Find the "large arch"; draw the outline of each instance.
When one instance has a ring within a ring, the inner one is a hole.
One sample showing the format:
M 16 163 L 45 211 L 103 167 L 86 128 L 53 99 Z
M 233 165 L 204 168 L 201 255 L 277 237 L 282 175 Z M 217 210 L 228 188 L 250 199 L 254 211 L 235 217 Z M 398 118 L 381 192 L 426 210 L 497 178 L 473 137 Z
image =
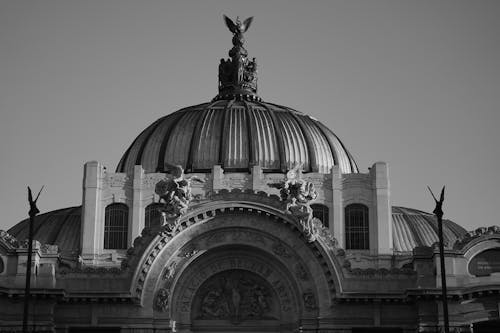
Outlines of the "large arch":
M 281 330 L 298 326 L 317 325 L 317 318 L 328 314 L 335 298 L 341 289 L 339 270 L 333 251 L 322 239 L 309 243 L 302 235 L 293 219 L 283 214 L 279 210 L 268 206 L 264 207 L 249 203 L 220 202 L 197 208 L 185 219 L 187 227 L 173 237 L 157 236 L 144 251 L 132 281 L 131 291 L 138 297 L 145 311 L 150 311 L 156 322 L 175 323 L 177 330 L 189 332 L 196 327 L 196 318 L 193 313 L 200 310 L 192 307 L 199 303 L 199 288 L 217 274 L 227 274 L 231 275 L 231 271 L 239 270 L 270 288 L 270 294 L 276 295 L 275 301 L 282 310 L 283 304 L 290 303 L 290 311 L 279 311 L 278 321 L 268 325 L 280 325 Z M 272 268 L 272 274 L 261 273 L 266 268 Z

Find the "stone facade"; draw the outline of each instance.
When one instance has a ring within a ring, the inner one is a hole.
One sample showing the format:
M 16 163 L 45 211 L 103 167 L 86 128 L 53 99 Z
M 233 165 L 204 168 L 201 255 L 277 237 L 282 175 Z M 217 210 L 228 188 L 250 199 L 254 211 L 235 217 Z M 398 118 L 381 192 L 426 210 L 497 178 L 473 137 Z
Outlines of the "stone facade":
M 248 173 L 225 173 L 220 166 L 214 166 L 211 173 L 195 175 L 204 181 L 192 184 L 193 199 L 186 214 L 181 217 L 178 230 L 172 234 L 162 232 L 162 226 L 144 228 L 144 207 L 159 200 L 154 190 L 156 184 L 166 176 L 161 173 L 146 173 L 137 165 L 133 174 L 109 173 L 98 162 L 87 162 L 84 169 L 80 259 L 73 262 L 60 260 L 57 246 L 34 243 L 30 326 L 39 331 L 75 332 L 84 328 L 102 328 L 124 332 L 186 332 L 232 330 L 252 332 L 355 332 L 377 328 L 402 332 L 436 332 L 442 321 L 438 247 L 416 247 L 412 254 L 398 255 L 393 254 L 390 214 L 390 195 L 387 164 L 375 163 L 368 174 L 340 174 L 335 167 L 330 174 L 299 174 L 301 178 L 313 183 L 318 192 L 315 202 L 330 208 L 329 228 L 323 228 L 315 241 L 308 240 L 297 218 L 288 212 L 278 190 L 268 185 L 286 180 L 283 174 L 263 173 L 257 165 Z M 467 235 L 460 241 L 447 247 L 446 262 L 451 326 L 458 332 L 468 332 L 475 321 L 498 320 L 500 272 L 493 271 L 483 275 L 471 275 L 470 263 L 480 254 L 500 248 L 499 228 L 483 228 Z M 20 331 L 26 264 L 26 245 L 3 231 L 0 238 L 0 305 L 3 314 L 0 320 L 0 331 Z M 351 203 L 361 203 L 369 207 L 370 248 L 366 250 L 345 250 L 343 209 Z M 128 250 L 103 249 L 104 213 L 107 204 L 125 203 L 129 209 Z

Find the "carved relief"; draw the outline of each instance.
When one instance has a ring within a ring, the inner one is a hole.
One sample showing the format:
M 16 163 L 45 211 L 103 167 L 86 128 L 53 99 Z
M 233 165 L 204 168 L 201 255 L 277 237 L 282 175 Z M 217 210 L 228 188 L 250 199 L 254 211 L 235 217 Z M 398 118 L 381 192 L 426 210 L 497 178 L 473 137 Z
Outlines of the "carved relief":
M 315 297 L 313 292 L 312 291 L 308 291 L 303 294 L 303 296 L 304 306 L 307 311 L 313 311 L 318 308 L 317 307 Z
M 251 180 L 250 176 L 246 175 L 225 175 L 221 182 L 222 187 L 225 188 L 239 188 L 237 189 L 249 188 Z
M 305 268 L 301 263 L 297 263 L 295 266 L 295 273 L 298 279 L 303 281 L 307 281 L 308 280 L 308 276 L 307 272 Z
M 278 241 L 277 241 L 273 244 L 272 248 L 273 252 L 277 255 L 288 259 L 292 257 L 292 255 L 284 245 L 282 242 Z
M 160 289 L 159 289 L 156 296 L 155 305 L 156 309 L 163 312 L 167 311 L 168 307 L 168 300 L 170 295 L 170 291 L 168 289 L 162 288 Z
M 19 242 L 14 236 L 10 235 L 7 231 L 1 230 L 0 231 L 0 240 L 1 240 L 10 245 L 13 247 L 19 247 Z
M 104 179 L 104 183 L 110 187 L 121 187 L 130 186 L 130 180 L 127 174 L 119 173 L 113 173 L 111 174 L 106 174 L 105 178 Z
M 481 227 L 476 229 L 472 231 L 467 232 L 459 241 L 458 239 L 454 245 L 454 249 L 461 248 L 474 239 L 487 235 L 500 234 L 500 227 L 495 225 L 487 228 L 485 227 Z
M 176 271 L 177 262 L 174 261 L 168 266 L 163 275 L 163 279 L 169 281 L 171 281 L 175 275 Z
M 43 244 L 42 244 L 40 249 L 43 254 L 58 254 L 58 247 L 57 245 Z
M 199 252 L 199 251 L 196 244 L 188 244 L 188 245 L 181 249 L 179 255 L 179 257 L 190 258 Z
M 143 188 L 154 188 L 157 183 L 161 180 L 164 179 L 164 174 L 158 173 L 156 174 L 146 174 L 142 180 L 142 184 L 141 184 Z
M 265 281 L 254 274 L 240 270 L 228 270 L 215 275 L 202 285 L 197 296 L 198 300 L 195 303 L 197 315 L 198 319 L 229 319 L 233 324 L 237 324 L 246 319 L 268 319 L 274 305 L 270 288 Z

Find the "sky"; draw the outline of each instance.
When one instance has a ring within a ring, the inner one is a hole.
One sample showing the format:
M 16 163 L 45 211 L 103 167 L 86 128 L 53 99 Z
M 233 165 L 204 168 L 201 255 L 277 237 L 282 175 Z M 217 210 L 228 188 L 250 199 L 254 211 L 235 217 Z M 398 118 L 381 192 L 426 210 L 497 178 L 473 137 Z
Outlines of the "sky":
M 444 216 L 471 230 L 480 226 L 500 225 L 496 216 L 500 201 L 500 54 L 500 1 L 425 0 L 263 1 L 146 1 L 0 0 L 0 221 L 0 229 L 7 229 L 28 216 L 27 185 L 36 190 L 46 185 L 37 204 L 42 212 L 81 204 L 83 163 L 96 159 L 113 171 L 122 155 L 138 134 L 156 119 L 184 107 L 210 101 L 217 93 L 218 64 L 231 47 L 231 34 L 224 25 L 222 15 L 244 18 L 254 15 L 254 21 L 245 36 L 249 57 L 257 57 L 259 94 L 265 101 L 288 106 L 315 117 L 334 131 L 353 155 L 362 173 L 379 160 L 389 164 L 392 204 L 432 212 L 434 204 L 426 185 L 438 192 L 446 184 Z

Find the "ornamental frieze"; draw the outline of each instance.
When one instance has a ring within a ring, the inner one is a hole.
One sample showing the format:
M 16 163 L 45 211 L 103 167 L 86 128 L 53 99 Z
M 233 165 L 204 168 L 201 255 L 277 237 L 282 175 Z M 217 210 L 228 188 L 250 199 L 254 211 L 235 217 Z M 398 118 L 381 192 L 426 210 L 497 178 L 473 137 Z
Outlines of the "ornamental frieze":
M 132 187 L 132 183 L 129 176 L 127 174 L 121 173 L 111 173 L 106 175 L 104 179 L 104 184 L 110 187 Z
M 487 228 L 485 227 L 481 227 L 476 229 L 472 231 L 467 232 L 461 239 L 456 241 L 456 242 L 453 246 L 454 249 L 460 249 L 475 239 L 485 236 L 492 235 L 500 235 L 500 227 L 495 225 Z

